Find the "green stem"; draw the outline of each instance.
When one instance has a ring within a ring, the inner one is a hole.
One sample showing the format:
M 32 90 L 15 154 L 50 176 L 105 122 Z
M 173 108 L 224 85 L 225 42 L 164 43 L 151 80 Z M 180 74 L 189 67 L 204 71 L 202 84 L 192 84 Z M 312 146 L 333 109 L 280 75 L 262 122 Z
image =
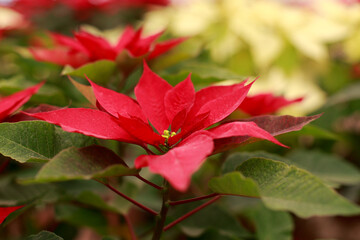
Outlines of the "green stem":
M 160 240 L 164 228 L 168 210 L 170 205 L 169 202 L 170 202 L 169 195 L 169 185 L 167 181 L 165 180 L 164 179 L 163 190 L 163 197 L 162 206 L 159 215 L 156 216 L 156 222 L 154 231 L 153 235 L 152 240 Z

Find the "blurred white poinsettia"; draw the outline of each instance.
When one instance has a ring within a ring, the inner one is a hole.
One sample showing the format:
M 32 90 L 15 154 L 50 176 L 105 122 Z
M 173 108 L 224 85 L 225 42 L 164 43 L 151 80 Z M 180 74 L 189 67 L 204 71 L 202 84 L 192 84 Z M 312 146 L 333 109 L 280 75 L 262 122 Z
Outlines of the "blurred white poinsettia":
M 240 74 L 249 75 L 260 75 L 260 81 L 254 85 L 254 91 L 272 90 L 292 98 L 302 95 L 306 97 L 305 101 L 297 106 L 299 115 L 315 109 L 325 101 L 325 95 L 316 83 L 317 76 L 326 72 L 332 55 L 339 55 L 344 56 L 344 60 L 350 62 L 360 62 L 360 4 L 352 4 L 338 0 L 289 1 L 278 0 L 193 0 L 191 1 L 177 1 L 172 6 L 147 13 L 145 21 L 145 30 L 151 32 L 161 29 L 167 29 L 173 34 L 179 36 L 191 36 L 202 41 L 205 47 L 209 52 L 212 60 Z

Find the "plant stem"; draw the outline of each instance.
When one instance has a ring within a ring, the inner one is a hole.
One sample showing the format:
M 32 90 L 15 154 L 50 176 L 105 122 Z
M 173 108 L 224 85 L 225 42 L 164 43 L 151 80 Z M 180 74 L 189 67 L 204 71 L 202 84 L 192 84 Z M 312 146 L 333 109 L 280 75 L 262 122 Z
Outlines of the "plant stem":
M 151 186 L 157 189 L 161 190 L 163 189 L 162 187 L 155 184 L 142 177 L 139 175 L 135 175 L 138 179 Z
M 201 200 L 214 197 L 220 195 L 217 193 L 213 193 L 211 194 L 199 197 L 182 200 L 176 201 L 171 201 L 170 204 L 172 206 L 183 204 L 187 203 Z
M 158 213 L 151 209 L 145 206 L 131 198 L 122 193 L 110 185 L 106 183 L 100 182 L 103 184 L 111 190 L 120 196 L 124 198 L 140 208 L 148 212 L 153 215 L 157 216 L 158 214 Z
M 218 195 L 209 201 L 203 204 L 196 208 L 179 218 L 175 220 L 166 226 L 165 225 L 164 231 L 166 231 L 177 224 L 182 221 L 199 211 L 207 206 L 211 204 L 220 198 L 221 198 L 221 195 Z
M 128 226 L 131 237 L 132 240 L 137 240 L 137 238 L 133 228 L 133 226 L 131 222 L 130 218 L 128 214 L 126 214 L 125 213 L 124 218 Z
M 10 162 L 9 158 L 8 160 L 7 158 L 0 166 L 0 173 L 4 171 Z
M 160 240 L 160 238 L 164 230 L 165 221 L 166 219 L 168 210 L 170 205 L 169 204 L 169 183 L 165 180 L 164 179 L 163 190 L 163 198 L 161 210 L 159 214 L 159 215 L 156 216 L 156 222 L 154 231 L 153 235 L 152 240 Z

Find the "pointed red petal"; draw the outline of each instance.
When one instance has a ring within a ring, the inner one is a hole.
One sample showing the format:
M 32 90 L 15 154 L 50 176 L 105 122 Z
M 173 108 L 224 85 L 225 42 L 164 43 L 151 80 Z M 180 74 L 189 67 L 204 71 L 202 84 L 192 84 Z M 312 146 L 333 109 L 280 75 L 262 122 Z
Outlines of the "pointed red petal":
M 128 117 L 133 116 L 141 119 L 146 122 L 146 118 L 144 116 L 138 103 L 134 100 L 128 96 L 100 86 L 91 81 L 89 78 L 87 78 L 91 85 L 93 89 L 96 99 L 103 109 L 104 109 L 109 113 L 115 117 L 117 117 L 120 115 L 124 117 Z
M 223 124 L 209 130 L 210 133 L 213 134 L 213 138 L 216 139 L 232 137 L 241 136 L 248 136 L 267 140 L 284 147 L 287 147 L 274 138 L 271 134 L 258 126 L 253 122 L 233 122 L 229 123 Z
M 116 46 L 115 47 L 116 51 L 119 53 L 131 42 L 134 40 L 135 36 L 136 33 L 132 27 L 133 26 L 127 26 L 120 37 Z
M 154 132 L 151 126 L 142 121 L 141 119 L 134 117 L 127 118 L 119 115 L 118 118 L 119 123 L 123 126 L 126 126 L 126 131 L 132 136 L 136 138 L 141 142 L 148 144 L 157 146 L 160 144 L 164 144 L 165 139 L 159 135 Z
M 150 51 L 151 46 L 156 39 L 161 36 L 163 32 L 160 32 L 152 35 L 145 38 L 141 38 L 142 27 L 136 33 L 135 37 L 134 37 L 132 42 L 131 42 L 125 47 L 129 52 L 132 57 L 138 57 L 142 56 L 146 54 Z
M 133 143 L 138 142 L 124 130 L 118 123 L 117 119 L 106 113 L 98 110 L 89 109 L 81 108 L 70 108 L 68 109 L 64 109 L 48 112 L 38 113 L 32 114 L 26 113 L 29 115 L 34 117 L 48 122 L 54 124 L 61 126 L 65 131 L 81 133 L 85 135 L 92 136 L 97 138 L 106 139 L 110 139 Z
M 13 212 L 25 206 L 14 206 L 12 207 L 0 207 L 0 224 L 4 221 L 7 216 Z
M 151 52 L 147 58 L 149 60 L 151 60 L 168 51 L 175 47 L 187 39 L 188 38 L 175 38 L 177 39 L 173 39 L 166 41 L 164 41 L 155 45 L 153 50 Z
M 45 82 L 42 82 L 34 86 L 21 91 L 6 97 L 2 98 L 0 101 L 0 121 L 15 111 L 19 108 L 29 100 L 33 94 L 35 94 L 38 90 L 44 83 Z
M 2 121 L 7 122 L 11 122 L 28 121 L 39 120 L 24 113 L 35 113 L 52 111 L 60 109 L 60 107 L 45 104 L 41 104 L 36 107 L 26 109 L 20 112 L 10 116 L 11 117 L 7 117 Z
M 117 53 L 113 47 L 104 39 L 100 37 L 92 35 L 86 32 L 82 31 L 80 32 L 75 34 L 76 39 L 88 50 L 91 55 L 92 60 L 106 59 L 111 60 L 115 60 L 117 56 Z
M 222 120 L 232 113 L 233 111 L 237 109 L 243 100 L 246 96 L 252 84 L 253 83 L 244 86 L 245 82 L 229 86 L 214 86 L 202 89 L 196 93 L 195 103 L 193 107 L 188 115 L 185 125 L 193 124 L 193 123 L 198 121 L 197 116 L 208 113 L 208 117 L 207 118 L 200 127 L 201 130 L 212 125 L 213 124 Z
M 313 121 L 321 116 L 321 114 L 307 117 L 295 117 L 286 115 L 282 116 L 260 116 L 247 119 L 243 120 L 236 120 L 239 121 L 244 121 L 248 122 L 249 121 L 254 122 L 261 128 L 268 132 L 272 135 L 275 136 L 289 132 L 301 130 L 303 126 Z M 240 144 L 248 143 L 249 137 L 247 136 L 239 136 L 237 137 L 232 137 L 217 139 L 214 140 L 215 144 L 215 152 L 219 152 L 227 150 L 237 146 Z
M 69 65 L 75 68 L 76 68 L 90 61 L 88 57 L 85 53 L 81 52 L 72 52 L 67 49 L 60 48 L 54 49 L 32 48 L 30 51 L 34 58 L 38 61 L 50 62 L 61 66 Z
M 191 181 L 191 177 L 194 172 L 198 170 L 207 157 L 213 150 L 213 142 L 211 137 L 203 133 L 191 136 L 183 143 L 167 152 L 166 154 L 158 156 L 152 155 L 143 155 L 138 157 L 135 162 L 135 167 L 138 168 L 148 166 L 151 172 L 159 174 L 169 181 L 172 186 L 179 191 L 185 191 L 189 186 Z
M 173 88 L 166 93 L 165 98 L 165 108 L 166 116 L 171 124 L 173 120 L 176 115 L 183 110 L 184 110 L 188 111 L 191 106 L 193 105 L 195 97 L 195 90 L 193 85 L 191 81 L 190 74 L 186 79 L 178 84 Z
M 88 53 L 87 49 L 82 46 L 80 42 L 79 42 L 75 39 L 71 38 L 67 36 L 56 33 L 50 33 L 50 34 L 52 38 L 58 45 L 65 46 L 73 50 L 76 50 L 88 54 Z
M 261 115 L 274 113 L 284 107 L 294 103 L 299 102 L 303 100 L 303 98 L 299 98 L 291 100 L 287 100 L 287 99 L 281 96 L 275 96 L 271 93 L 263 93 L 265 94 L 260 94 L 246 97 L 239 107 L 239 109 L 248 114 L 252 116 L 256 116 Z
M 167 92 L 172 89 L 172 86 L 160 77 L 151 71 L 144 61 L 144 70 L 139 82 L 135 88 L 135 94 L 138 101 L 146 117 L 157 130 L 161 135 L 165 129 L 168 129 L 170 123 L 166 115 L 165 108 L 164 99 Z

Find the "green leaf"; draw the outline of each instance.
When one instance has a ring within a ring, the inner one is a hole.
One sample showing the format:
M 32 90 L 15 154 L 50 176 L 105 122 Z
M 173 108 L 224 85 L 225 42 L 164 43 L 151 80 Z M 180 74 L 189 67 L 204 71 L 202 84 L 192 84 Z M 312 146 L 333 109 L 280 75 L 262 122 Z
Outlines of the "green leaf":
M 351 215 L 360 213 L 360 208 L 350 202 L 320 181 L 318 178 L 305 171 L 294 166 L 290 166 L 284 163 L 268 159 L 258 158 L 254 158 L 245 162 L 238 167 L 238 170 L 242 172 L 244 176 L 252 178 L 258 184 L 261 196 L 266 206 L 275 210 L 289 210 L 301 217 L 309 217 L 315 215 Z
M 275 154 L 270 153 L 263 151 L 257 151 L 253 152 L 238 152 L 230 155 L 226 160 L 223 166 L 222 172 L 223 174 L 231 172 L 236 171 L 237 167 L 240 165 L 244 162 L 252 158 L 265 158 L 280 161 L 285 163 L 289 163 L 289 160 L 285 158 Z
M 244 240 L 249 238 L 242 238 L 234 236 L 228 236 L 230 235 L 225 232 L 225 233 L 220 230 L 221 231 L 218 231 L 214 229 L 209 229 L 200 236 L 195 238 L 187 238 L 190 240 L 227 240 Z
M 278 155 L 269 153 L 263 151 L 247 152 L 236 153 L 229 156 L 223 166 L 222 172 L 225 173 L 235 171 L 238 166 L 249 159 L 257 157 L 265 158 L 280 161 L 290 165 L 294 165 L 308 171 L 312 174 L 322 179 L 323 181 L 332 186 L 336 186 L 340 184 L 355 184 L 360 182 L 360 171 L 354 166 L 337 156 L 320 152 L 320 151 L 295 150 L 285 157 L 282 157 Z
M 228 69 L 209 63 L 204 63 L 191 61 L 191 62 L 180 64 L 173 68 L 175 69 L 172 71 L 177 73 L 163 75 L 162 77 L 167 80 L 170 84 L 175 85 L 182 81 L 191 73 L 192 82 L 196 85 L 200 84 L 203 85 L 226 80 L 238 80 L 238 83 L 246 78 L 233 72 Z
M 95 62 L 86 64 L 76 69 L 74 69 L 68 66 L 63 69 L 62 74 L 63 75 L 68 75 L 78 77 L 85 78 L 85 75 L 91 79 L 93 81 L 100 84 L 104 84 L 107 83 L 113 74 L 116 68 L 116 64 L 114 61 L 106 60 L 100 60 Z
M 87 226 L 92 228 L 102 235 L 107 233 L 106 228 L 107 230 L 107 222 L 104 216 L 98 211 L 81 207 L 75 206 L 67 204 L 56 205 L 55 210 L 56 218 L 60 221 L 64 221 L 73 225 L 78 226 Z
M 24 122 L 10 123 L 0 123 L 0 153 L 22 163 L 32 160 L 41 161 L 46 161 L 50 159 L 63 149 L 73 146 L 80 147 L 86 146 L 94 143 L 94 139 L 80 134 L 66 132 L 52 124 L 41 121 L 22 121 Z
M 322 181 L 305 170 L 300 169 L 281 162 L 263 158 L 253 158 L 244 162 L 236 169 L 242 173 L 237 172 L 229 173 L 222 177 L 215 178 L 210 181 L 210 187 L 216 192 L 223 194 L 238 194 L 243 192 L 236 189 L 240 184 L 235 182 L 244 182 L 244 177 L 253 179 L 257 184 L 260 195 L 266 206 L 274 210 L 286 210 L 291 211 L 300 217 L 308 217 L 316 215 L 352 215 L 360 213 L 360 208 L 350 202 L 323 183 Z M 224 178 L 230 178 L 232 181 L 224 181 Z M 214 189 L 213 186 L 222 186 Z
M 274 211 L 267 208 L 262 204 L 259 204 L 256 208 L 252 208 L 245 211 L 245 216 L 253 222 L 255 226 L 255 234 L 258 240 L 292 240 L 292 232 L 294 227 L 291 216 L 289 213 L 278 211 Z
M 360 182 L 360 171 L 354 166 L 340 157 L 318 151 L 295 150 L 290 153 L 287 157 L 291 162 L 293 164 L 300 168 L 306 169 L 315 175 L 326 181 L 341 184 L 356 184 Z
M 119 211 L 117 208 L 110 205 L 106 202 L 105 202 L 103 198 L 99 196 L 100 195 L 89 191 L 84 191 L 86 192 L 82 192 L 78 197 L 77 195 L 76 200 L 82 203 L 86 204 L 90 206 L 96 207 L 96 208 L 119 213 L 122 213 L 120 209 Z
M 38 233 L 39 234 L 29 236 L 24 240 L 64 240 L 63 238 L 58 236 L 54 233 L 47 231 L 42 231 Z
M 55 86 L 50 84 L 46 84 L 41 87 L 37 93 L 31 98 L 31 102 L 41 103 L 45 103 L 53 105 L 65 105 L 69 103 L 65 96 L 62 90 Z M 33 86 L 40 82 L 33 82 L 26 80 L 20 76 L 16 77 L 10 79 L 0 80 L 0 93 L 7 95 L 9 95 L 29 87 Z
M 128 168 L 124 162 L 112 151 L 102 146 L 93 145 L 91 146 L 78 149 L 74 147 L 69 148 L 62 151 L 42 167 L 36 176 L 34 181 L 37 182 L 65 181 L 79 179 L 87 179 L 103 177 L 116 176 L 134 175 L 138 173 L 138 170 Z
M 305 126 L 301 130 L 293 134 L 295 134 L 300 136 L 303 135 L 307 135 L 312 136 L 318 139 L 324 139 L 335 140 L 339 140 L 340 136 L 332 132 L 322 128 L 321 127 L 310 124 L 309 124 Z
M 21 185 L 17 183 L 11 179 L 0 179 L 0 206 L 17 206 L 21 205 L 28 204 L 36 200 L 41 198 L 48 199 L 52 197 L 55 193 L 56 189 L 53 185 L 45 184 Z
M 217 193 L 229 193 L 232 195 L 244 196 L 253 197 L 260 197 L 260 195 L 258 187 L 256 183 L 251 178 L 247 178 L 243 176 L 240 172 L 233 172 L 231 173 L 225 174 L 224 176 L 211 179 L 209 183 L 209 186 L 212 190 L 213 191 Z
M 82 94 L 89 102 L 95 106 L 96 106 L 96 100 L 97 102 L 95 95 L 91 86 L 86 85 L 79 83 L 71 78 L 70 76 L 69 79 L 72 83 L 78 90 L 78 91 L 82 93 Z
M 215 229 L 220 232 L 227 236 L 236 237 L 242 237 L 247 238 L 252 235 L 238 222 L 235 216 L 230 213 L 221 207 L 217 205 L 210 205 L 188 218 L 179 224 L 181 228 L 187 235 L 192 236 L 198 236 L 202 234 L 209 229 Z M 178 206 L 176 210 L 179 217 L 185 213 L 195 208 L 195 204 L 187 204 L 182 206 Z

